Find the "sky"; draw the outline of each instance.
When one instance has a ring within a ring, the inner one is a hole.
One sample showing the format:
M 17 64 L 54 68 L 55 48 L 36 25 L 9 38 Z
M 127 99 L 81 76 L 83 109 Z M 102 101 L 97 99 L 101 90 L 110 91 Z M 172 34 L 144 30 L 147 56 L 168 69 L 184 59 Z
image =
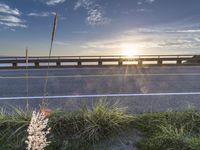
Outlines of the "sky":
M 30 56 L 43 56 L 48 55 L 50 44 L 53 22 L 53 18 L 56 12 L 58 13 L 57 29 L 52 54 L 57 56 L 78 55 L 151 55 L 188 54 L 200 54 L 200 0 L 0 0 L 0 56 L 21 56 L 25 55 L 25 49 L 28 48 Z

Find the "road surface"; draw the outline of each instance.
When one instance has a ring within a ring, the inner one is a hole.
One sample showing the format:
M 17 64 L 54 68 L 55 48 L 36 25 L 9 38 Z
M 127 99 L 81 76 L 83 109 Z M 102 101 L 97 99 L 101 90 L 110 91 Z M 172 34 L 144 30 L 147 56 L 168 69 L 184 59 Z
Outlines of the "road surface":
M 136 67 L 90 68 L 74 68 L 50 69 L 48 74 L 47 91 L 46 95 L 49 103 L 49 107 L 66 109 L 67 110 L 73 110 L 77 108 L 82 104 L 87 103 L 91 105 L 100 99 L 105 99 L 112 102 L 117 101 L 123 106 L 128 107 L 129 111 L 139 112 L 150 111 L 165 111 L 169 109 L 176 110 L 180 110 L 189 105 L 195 105 L 198 109 L 200 106 L 200 67 L 172 66 L 174 67 L 143 67 L 145 68 Z M 30 105 L 33 107 L 37 107 L 44 95 L 44 87 L 46 79 L 47 69 L 31 69 L 27 70 L 23 69 L 19 69 L 15 70 L 11 69 L 12 70 L 0 70 L 0 102 L 1 106 L 6 104 L 19 105 L 23 107 L 28 97 Z

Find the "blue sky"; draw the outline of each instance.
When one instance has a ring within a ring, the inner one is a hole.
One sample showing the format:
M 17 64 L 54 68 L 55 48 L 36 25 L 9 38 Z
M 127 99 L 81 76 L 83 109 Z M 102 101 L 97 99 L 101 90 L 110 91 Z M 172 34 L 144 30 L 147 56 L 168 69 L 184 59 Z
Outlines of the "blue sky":
M 56 36 L 53 51 L 53 55 L 116 55 L 120 54 L 124 55 L 145 54 L 200 54 L 200 0 L 0 0 L 0 55 L 24 55 L 26 47 L 28 47 L 30 55 L 47 55 L 49 47 L 53 21 L 53 16 L 57 11 L 58 15 L 58 23 Z

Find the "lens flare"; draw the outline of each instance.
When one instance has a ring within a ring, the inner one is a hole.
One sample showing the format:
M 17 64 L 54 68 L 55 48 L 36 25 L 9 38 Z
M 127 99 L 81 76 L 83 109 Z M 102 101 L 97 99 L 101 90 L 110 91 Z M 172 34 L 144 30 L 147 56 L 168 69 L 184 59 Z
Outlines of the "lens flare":
M 122 43 L 121 45 L 120 43 L 121 53 L 121 54 L 129 57 L 133 56 L 138 54 L 138 48 L 135 44 L 129 43 Z

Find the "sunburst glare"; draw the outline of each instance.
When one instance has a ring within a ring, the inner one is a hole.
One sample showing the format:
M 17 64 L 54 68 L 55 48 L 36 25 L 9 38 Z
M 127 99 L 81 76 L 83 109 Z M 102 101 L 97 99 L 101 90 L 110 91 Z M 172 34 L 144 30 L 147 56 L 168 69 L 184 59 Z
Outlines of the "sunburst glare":
M 138 55 L 138 46 L 136 44 L 128 43 L 122 43 L 121 45 L 120 43 L 121 54 L 127 56 L 127 57 L 131 57 L 135 55 Z

